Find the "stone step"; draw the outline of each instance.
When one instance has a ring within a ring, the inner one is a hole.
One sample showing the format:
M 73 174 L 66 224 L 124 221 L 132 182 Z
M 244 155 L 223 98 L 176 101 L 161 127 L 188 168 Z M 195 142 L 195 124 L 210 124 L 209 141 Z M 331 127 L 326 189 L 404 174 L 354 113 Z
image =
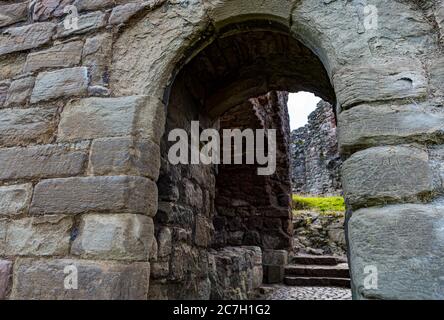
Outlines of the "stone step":
M 340 263 L 346 263 L 347 261 L 346 257 L 326 256 L 304 255 L 299 255 L 293 257 L 291 262 L 294 264 L 303 265 L 336 265 Z
M 287 276 L 283 279 L 285 284 L 291 286 L 296 286 L 319 287 L 337 287 L 350 288 L 350 279 L 345 278 L 323 277 L 301 277 Z
M 346 278 L 350 278 L 348 266 L 347 264 L 340 264 L 336 266 L 332 266 L 306 265 L 289 265 L 285 267 L 285 275 L 288 276 L 319 277 Z

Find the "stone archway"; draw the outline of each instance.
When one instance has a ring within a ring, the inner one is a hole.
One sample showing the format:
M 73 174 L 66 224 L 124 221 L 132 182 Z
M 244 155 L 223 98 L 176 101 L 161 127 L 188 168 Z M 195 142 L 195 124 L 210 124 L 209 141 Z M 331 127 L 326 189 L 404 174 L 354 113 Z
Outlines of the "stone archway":
M 336 97 L 341 152 L 346 157 L 342 177 L 349 213 L 348 233 L 354 298 L 443 298 L 444 291 L 440 276 L 443 263 L 442 216 L 443 168 L 442 105 L 443 101 L 442 12 L 437 1 L 425 1 L 421 6 L 414 1 L 372 1 L 378 12 L 378 27 L 366 31 L 363 3 L 359 1 L 274 0 L 265 2 L 240 0 L 196 1 L 156 1 L 141 5 L 133 4 L 117 6 L 109 18 L 101 7 L 84 6 L 80 11 L 85 23 L 80 31 L 70 33 L 56 28 L 57 10 L 46 13 L 35 9 L 35 23 L 10 27 L 1 35 L 2 75 L 6 80 L 0 87 L 1 115 L 7 118 L 5 136 L 1 141 L 1 192 L 5 194 L 7 212 L 0 222 L 0 254 L 8 274 L 13 274 L 11 298 L 147 298 L 151 261 L 159 256 L 161 239 L 154 240 L 152 219 L 159 208 L 156 182 L 160 163 L 160 144 L 173 83 L 185 65 L 222 35 L 231 36 L 249 31 L 270 31 L 284 33 L 299 41 L 316 55 L 323 65 Z M 45 45 L 63 49 L 64 42 L 53 42 L 53 37 L 70 41 L 73 62 L 40 66 L 41 61 L 52 54 Z M 74 265 L 79 270 L 81 290 L 71 291 L 63 287 L 64 267 Z M 30 131 L 15 124 L 37 114 L 41 124 Z M 378 287 L 365 287 L 369 270 L 377 270 Z M 93 50 L 97 42 L 112 48 L 112 60 L 102 57 L 108 53 Z M 197 255 L 196 266 L 204 269 L 206 261 Z M 247 94 L 229 104 L 242 103 L 253 94 Z M 214 109 L 216 115 L 228 109 L 222 104 Z M 46 100 L 54 104 L 54 110 L 45 108 Z M 24 232 L 28 235 L 26 241 L 16 238 Z M 27 97 L 16 96 L 27 87 Z M 97 286 L 96 277 L 107 285 Z M 162 239 L 168 243 L 169 237 L 167 232 Z M 280 84 L 276 78 L 269 83 Z M 11 68 L 21 64 L 24 68 Z

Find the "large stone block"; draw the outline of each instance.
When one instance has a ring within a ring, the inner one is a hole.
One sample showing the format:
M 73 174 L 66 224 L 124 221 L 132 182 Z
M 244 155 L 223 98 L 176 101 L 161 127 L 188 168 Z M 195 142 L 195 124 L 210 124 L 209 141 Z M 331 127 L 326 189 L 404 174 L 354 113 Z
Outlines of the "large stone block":
M 164 129 L 165 121 L 165 112 L 162 103 L 157 99 L 144 96 L 130 96 L 132 97 L 110 98 L 90 98 L 71 103 L 66 106 L 62 114 L 59 127 L 58 138 L 61 141 L 73 141 L 87 139 L 94 139 L 107 137 L 126 136 L 135 135 L 143 138 L 147 138 L 159 144 Z
M 84 164 L 87 159 L 87 150 L 88 144 L 83 143 L 72 145 L 45 145 L 31 146 L 24 148 L 10 148 L 0 149 L 0 180 L 7 180 L 26 179 L 71 176 L 80 174 L 83 170 Z
M 27 57 L 23 72 L 33 72 L 38 71 L 42 69 L 49 68 L 66 68 L 73 67 L 80 63 L 83 45 L 83 41 L 73 41 L 65 43 L 57 44 L 49 49 L 30 53 Z
M 26 1 L 21 3 L 17 3 L 0 5 L 0 27 L 4 27 L 13 24 L 27 19 L 27 5 Z
M 32 143 L 48 143 L 56 128 L 55 120 L 57 113 L 57 108 L 31 108 L 27 109 L 5 109 L 0 111 L 0 146 L 5 146 L 7 147 Z
M 9 292 L 12 276 L 12 262 L 7 260 L 0 260 L 0 300 L 4 300 Z
M 338 100 L 343 109 L 347 109 L 357 104 L 376 101 L 381 101 L 410 98 L 420 98 L 426 96 L 428 83 L 425 72 L 419 60 L 413 60 L 400 58 L 395 61 L 387 62 L 376 60 L 371 64 L 347 66 L 337 71 L 333 76 L 333 81 Z
M 63 213 L 72 214 L 96 212 L 135 213 L 146 214 L 154 217 L 157 206 L 157 188 L 156 184 L 147 178 L 123 176 L 108 176 L 106 177 L 83 177 L 73 178 L 44 180 L 36 185 L 30 210 L 31 214 L 59 214 Z
M 10 216 L 19 215 L 27 212 L 31 200 L 32 192 L 32 184 L 24 184 L 20 185 L 0 186 L 0 216 Z
M 108 261 L 96 261 L 63 259 L 53 260 L 19 259 L 14 263 L 14 275 L 11 299 L 62 300 L 68 299 L 83 300 L 143 300 L 147 297 L 149 285 L 150 267 L 149 263 L 137 263 L 127 264 Z M 65 288 L 65 283 L 74 284 L 68 277 L 74 275 L 78 277 L 77 289 Z
M 19 220 L 12 220 L 4 219 L 0 220 L 0 234 L 5 235 L 0 240 L 0 255 L 12 256 L 19 255 L 46 256 L 59 255 L 64 255 L 68 254 L 70 245 L 71 229 L 73 225 L 72 217 L 58 215 L 56 216 L 51 216 L 24 218 Z
M 422 149 L 414 147 L 398 146 L 391 147 L 377 147 L 358 152 L 344 162 L 342 169 L 342 180 L 345 197 L 349 205 L 355 208 L 365 206 L 370 206 L 379 204 L 408 201 L 416 201 L 421 198 L 430 195 L 433 189 L 433 175 L 428 160 L 428 153 Z
M 88 76 L 88 69 L 85 67 L 76 67 L 74 68 L 64 69 L 48 72 L 40 73 L 37 77 L 34 89 L 31 96 L 31 103 L 35 103 L 64 97 L 79 96 L 86 95 L 89 81 Z
M 406 204 L 376 208 L 362 209 L 354 212 L 348 227 L 349 233 L 351 273 L 357 299 L 444 299 L 444 283 L 442 266 L 444 265 L 444 240 L 443 235 L 444 223 L 443 206 Z
M 262 256 L 263 261 L 262 261 L 264 265 L 279 265 L 284 266 L 288 264 L 288 252 L 285 250 L 264 250 Z
M 82 64 L 88 67 L 90 74 L 91 79 L 91 83 L 97 85 L 107 85 L 108 81 L 109 73 L 108 69 L 111 63 L 112 55 L 112 44 L 113 38 L 111 33 L 102 33 L 86 39 L 84 47 L 82 54 Z
M 123 260 L 129 260 L 148 261 L 154 236 L 154 226 L 151 218 L 143 215 L 131 214 L 108 214 L 104 215 L 82 215 L 79 233 L 77 237 L 73 243 L 71 252 L 84 258 Z
M 398 144 L 408 142 L 416 142 L 423 143 L 440 141 L 444 140 L 444 112 L 441 108 L 424 105 L 407 104 L 409 105 L 385 105 L 381 106 L 361 105 L 345 111 L 339 114 L 338 119 L 338 138 L 341 151 L 347 154 L 357 150 L 384 144 Z
M 51 23 L 35 23 L 28 25 L 14 28 L 10 28 L 4 31 L 0 35 L 0 55 L 6 54 L 19 51 L 26 50 L 38 47 L 47 43 L 50 41 L 55 29 L 55 24 Z
M 89 32 L 100 28 L 106 26 L 106 14 L 99 11 L 95 11 L 97 12 L 93 12 L 78 16 L 78 28 L 71 28 L 69 29 L 65 28 L 63 20 L 57 27 L 57 31 L 56 38 L 67 37 L 76 34 L 81 34 Z
M 23 66 L 25 62 L 27 54 L 13 54 L 15 55 L 10 55 L 3 57 L 0 60 L 0 81 L 8 79 L 11 79 L 17 76 L 22 72 Z
M 137 139 L 130 137 L 118 137 L 112 138 L 97 139 L 93 141 L 91 149 L 89 168 L 89 172 L 95 175 L 115 175 L 122 174 L 138 176 L 145 176 L 150 178 L 155 181 L 159 177 L 160 163 L 160 147 L 153 142 L 147 139 Z

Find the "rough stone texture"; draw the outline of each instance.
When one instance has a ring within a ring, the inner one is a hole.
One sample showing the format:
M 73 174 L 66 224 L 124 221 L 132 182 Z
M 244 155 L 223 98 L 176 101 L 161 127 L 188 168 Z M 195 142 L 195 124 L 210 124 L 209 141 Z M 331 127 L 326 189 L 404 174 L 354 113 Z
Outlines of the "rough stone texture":
M 48 143 L 53 135 L 56 128 L 55 122 L 56 112 L 56 108 L 30 108 L 28 109 L 7 109 L 0 111 L 0 146 L 4 146 L 8 147 L 18 145 L 25 145 L 31 143 Z
M 7 260 L 0 260 L 0 300 L 2 300 L 6 298 L 10 290 L 10 286 L 12 277 L 12 262 Z
M 444 112 L 441 107 L 437 107 L 426 104 L 416 104 L 398 105 L 397 104 L 376 106 L 370 105 L 360 105 L 339 114 L 339 134 L 338 136 L 340 148 L 343 153 L 349 153 L 361 149 L 384 144 L 395 144 L 405 142 L 434 143 L 443 141 L 444 137 Z
M 49 49 L 30 53 L 27 57 L 26 61 L 23 72 L 33 72 L 48 68 L 67 68 L 76 66 L 80 62 L 83 45 L 83 42 L 79 41 L 70 41 L 72 42 L 62 43 L 54 46 Z
M 107 214 L 103 215 L 86 215 L 82 216 L 78 235 L 72 246 L 72 254 L 81 256 L 83 258 L 122 260 L 132 260 L 147 261 L 150 254 L 150 251 L 154 237 L 154 228 L 152 219 L 146 216 L 131 214 Z
M 3 56 L 1 60 L 0 58 L 0 81 L 2 81 L 6 79 L 10 79 L 15 77 L 21 73 L 26 59 L 26 54 L 18 54 L 14 55 Z M 0 105 L 1 107 L 1 102 Z
M 33 24 L 14 28 L 10 28 L 4 31 L 0 35 L 0 56 L 6 54 L 14 52 L 36 48 L 49 42 L 54 32 L 55 24 L 51 23 L 37 23 Z
M 86 150 L 87 144 L 82 143 L 73 145 L 46 145 L 32 146 L 24 148 L 8 148 L 0 149 L 0 162 L 2 165 L 0 168 L 0 180 L 13 180 L 24 179 L 43 178 L 79 175 L 83 170 L 84 164 L 87 159 L 87 155 Z
M 347 251 L 344 226 L 345 224 L 345 214 L 341 212 L 335 213 L 321 213 L 302 210 L 294 210 L 293 223 L 294 232 L 293 247 L 293 252 L 296 254 L 334 255 L 341 256 L 345 256 Z
M 110 63 L 112 55 L 112 33 L 104 33 L 89 38 L 88 37 L 86 41 L 83 49 L 82 58 L 83 65 L 88 66 L 91 77 L 91 83 L 95 84 L 102 85 L 108 84 L 109 76 L 108 71 L 108 67 Z
M 84 99 L 68 104 L 63 111 L 59 127 L 58 137 L 59 141 L 71 141 L 109 137 L 135 135 L 144 138 L 149 138 L 154 142 L 160 141 L 160 137 L 163 133 L 164 115 L 164 111 L 160 101 L 142 96 L 132 96 L 134 97 L 112 98 L 92 98 Z
M 52 216 L 25 218 L 18 220 L 8 220 L 4 219 L 0 220 L 0 234 L 4 234 L 4 239 L 0 239 L 0 255 L 12 256 L 16 255 L 47 256 L 59 255 L 59 256 L 68 254 L 70 245 L 71 229 L 73 225 L 73 221 L 71 217 L 60 215 Z
M 31 103 L 35 103 L 63 97 L 78 96 L 86 95 L 89 80 L 88 77 L 88 70 L 84 67 L 75 67 L 77 68 L 64 69 L 48 72 L 40 73 L 37 77 L 34 89 L 31 96 Z
M 293 131 L 291 134 L 291 144 L 290 149 L 292 161 L 292 188 L 294 193 L 298 193 L 316 195 L 337 195 L 341 193 L 341 184 L 339 174 L 340 168 L 342 161 L 339 155 L 335 115 L 332 106 L 328 103 L 321 101 L 314 112 L 309 115 L 308 122 L 306 126 Z
M 90 300 L 141 300 L 146 299 L 149 285 L 149 280 L 150 268 L 149 263 L 138 262 L 130 264 L 118 263 L 110 261 L 96 261 L 61 259 L 44 260 L 32 259 L 18 259 L 14 265 L 14 273 L 13 286 L 11 294 L 12 299 L 28 300 L 28 299 L 51 300 L 69 299 Z M 64 271 L 67 266 L 74 266 L 77 268 L 78 282 L 78 290 L 64 289 L 65 278 L 72 272 L 70 271 L 66 273 Z
M 4 27 L 13 24 L 27 19 L 27 5 L 26 1 L 21 3 L 5 4 L 0 4 L 0 27 Z
M 28 100 L 31 95 L 33 87 L 34 87 L 35 79 L 34 77 L 24 77 L 26 78 L 19 79 L 12 82 L 9 88 L 7 96 L 5 102 L 6 107 L 13 105 L 17 105 L 22 106 L 26 104 Z
M 406 204 L 376 208 L 362 209 L 354 212 L 349 224 L 349 233 L 352 277 L 355 288 L 354 292 L 355 298 L 363 299 L 444 299 L 444 285 L 442 277 L 442 266 L 444 262 L 444 244 L 442 236 L 442 231 L 444 226 L 443 207 L 439 205 L 422 205 Z M 365 277 L 369 275 L 364 273 L 365 266 L 373 266 L 377 268 L 377 289 L 366 289 L 364 285 Z
M 285 300 L 311 300 L 309 301 L 318 300 L 352 300 L 352 294 L 350 289 L 339 288 L 333 287 L 297 287 L 279 286 L 275 286 L 271 288 L 267 287 L 271 292 L 267 293 L 264 298 L 267 300 L 276 300 L 280 301 Z
M 210 280 L 211 280 L 211 299 L 226 300 L 231 300 L 248 299 L 256 288 L 262 284 L 262 257 L 260 248 L 256 247 L 226 247 L 221 250 L 211 251 L 210 256 L 210 269 L 212 269 Z
M 400 146 L 392 147 L 380 147 L 372 148 L 356 153 L 346 161 L 344 163 L 342 169 L 342 180 L 345 197 L 348 204 L 354 208 L 358 207 L 405 201 L 417 201 L 423 198 L 427 198 L 433 190 L 432 176 L 433 176 L 430 166 L 428 162 L 429 158 L 427 152 L 420 148 Z
M 375 101 L 381 101 L 397 99 L 413 98 L 414 99 L 424 97 L 427 92 L 427 81 L 425 72 L 419 60 L 408 60 L 400 58 L 392 62 L 374 61 L 369 65 L 360 65 L 346 68 L 337 72 L 333 78 L 338 99 L 343 109 L 346 109 L 359 103 Z
M 157 181 L 160 168 L 160 149 L 158 145 L 147 139 L 136 139 L 128 137 L 119 137 L 115 138 L 109 138 L 97 139 L 93 141 L 91 149 L 89 172 L 95 175 L 111 175 L 124 174 L 138 176 L 145 176 Z
M 30 214 L 74 214 L 92 212 L 104 212 L 108 211 L 120 213 L 138 213 L 153 216 L 157 207 L 157 187 L 151 180 L 139 177 L 115 176 L 108 177 L 84 177 L 60 179 L 54 179 L 44 180 L 35 186 L 34 194 L 30 210 Z
M 106 14 L 99 11 L 97 11 L 78 16 L 78 29 L 73 28 L 69 29 L 66 29 L 62 21 L 57 27 L 57 31 L 56 36 L 58 38 L 67 37 L 72 35 L 86 33 L 100 28 L 105 26 L 106 22 Z
M 0 186 L 0 216 L 13 216 L 22 214 L 27 212 L 31 199 L 32 193 L 32 184 L 24 184 L 20 185 Z

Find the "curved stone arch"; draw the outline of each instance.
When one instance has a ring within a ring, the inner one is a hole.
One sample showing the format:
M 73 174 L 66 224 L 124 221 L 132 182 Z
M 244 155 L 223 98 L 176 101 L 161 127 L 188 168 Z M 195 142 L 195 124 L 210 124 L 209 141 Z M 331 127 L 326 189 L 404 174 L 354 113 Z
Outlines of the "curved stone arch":
M 417 104 L 435 99 L 428 91 L 428 71 L 424 67 L 424 59 L 435 59 L 434 51 L 439 45 L 436 40 L 436 32 L 424 18 L 422 13 L 415 11 L 412 3 L 378 0 L 373 3 L 383 13 L 379 17 L 383 33 L 362 31 L 362 1 L 299 1 L 277 0 L 259 2 L 230 0 L 226 1 L 191 1 L 184 8 L 174 4 L 168 9 L 151 12 L 122 33 L 114 45 L 115 52 L 111 73 L 111 85 L 114 95 L 147 95 L 168 105 L 169 86 L 180 69 L 221 34 L 232 34 L 242 30 L 232 28 L 233 24 L 243 25 L 247 30 L 251 21 L 266 21 L 277 29 L 283 28 L 313 51 L 322 61 L 334 87 L 339 106 L 338 112 L 345 111 L 339 115 L 341 151 L 347 156 L 364 149 L 367 154 L 356 153 L 346 162 L 344 170 L 344 186 L 349 207 L 358 212 L 351 225 L 356 231 L 367 222 L 359 210 L 363 206 L 374 206 L 410 202 L 421 203 L 432 194 L 436 193 L 432 184 L 429 156 L 423 149 L 414 146 L 400 147 L 395 145 L 412 142 L 441 141 L 436 135 L 439 125 L 433 120 L 427 120 L 428 126 L 425 130 L 412 128 L 405 122 L 415 112 Z M 374 259 L 379 263 L 381 258 L 376 254 L 368 253 L 369 259 L 352 259 L 352 274 L 359 290 L 354 293 L 356 297 L 374 297 L 374 293 L 363 288 L 364 271 L 362 267 Z M 381 190 L 375 190 L 363 184 L 365 175 L 359 178 L 360 164 L 366 158 L 370 159 L 364 164 Z M 352 229 L 351 254 L 361 258 L 365 241 Z M 375 121 L 384 121 L 387 111 L 395 128 L 382 127 L 368 128 L 365 119 L 380 119 Z M 393 114 L 386 108 L 392 104 L 405 105 L 405 112 Z M 380 161 L 391 163 L 404 162 L 404 168 L 380 167 Z M 384 174 L 378 176 L 377 172 L 386 170 L 395 176 L 394 180 L 383 181 Z M 409 28 L 397 30 L 398 19 L 411 22 Z M 406 174 L 418 166 L 426 168 L 408 178 Z M 383 289 L 396 287 L 400 290 L 399 297 L 403 296 L 402 287 L 389 282 Z M 432 117 L 433 110 L 426 106 L 424 117 Z M 415 186 L 414 179 L 420 179 L 421 183 Z M 392 272 L 389 267 L 382 272 Z M 338 20 L 337 12 L 342 12 Z M 402 267 L 409 270 L 408 264 Z M 360 218 L 362 224 L 356 224 Z

